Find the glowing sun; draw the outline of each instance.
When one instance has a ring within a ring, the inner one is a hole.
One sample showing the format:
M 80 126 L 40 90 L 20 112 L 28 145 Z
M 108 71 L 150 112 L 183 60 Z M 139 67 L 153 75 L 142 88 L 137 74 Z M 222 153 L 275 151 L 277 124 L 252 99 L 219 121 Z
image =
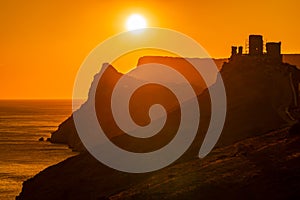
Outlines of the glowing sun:
M 126 29 L 129 31 L 140 29 L 146 28 L 147 26 L 147 24 L 146 19 L 142 16 L 138 14 L 131 14 L 133 15 L 129 16 L 126 22 Z

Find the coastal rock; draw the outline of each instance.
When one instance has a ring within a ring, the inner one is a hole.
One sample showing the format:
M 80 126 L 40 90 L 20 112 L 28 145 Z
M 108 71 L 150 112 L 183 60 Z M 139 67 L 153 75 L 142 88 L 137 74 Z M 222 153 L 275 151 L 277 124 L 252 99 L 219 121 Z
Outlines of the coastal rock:
M 171 165 L 158 171 L 144 174 L 131 174 L 117 171 L 102 164 L 85 151 L 76 134 L 72 117 L 61 124 L 58 130 L 52 134 L 51 141 L 69 144 L 74 148 L 83 151 L 78 155 L 70 158 L 41 172 L 31 179 L 24 182 L 22 191 L 17 198 L 18 200 L 53 199 L 140 199 L 160 199 L 163 195 L 164 199 L 222 199 L 226 198 L 231 199 L 296 199 L 300 197 L 299 188 L 300 176 L 299 171 L 300 162 L 299 133 L 292 137 L 287 137 L 290 126 L 298 121 L 293 117 L 292 111 L 298 103 L 295 93 L 296 84 L 299 80 L 299 71 L 295 66 L 281 63 L 267 63 L 260 60 L 253 60 L 247 62 L 236 59 L 224 64 L 221 71 L 227 94 L 227 115 L 224 128 L 216 148 L 204 159 L 198 159 L 197 155 L 210 120 L 210 104 L 208 90 L 204 90 L 198 97 L 201 113 L 201 119 L 198 133 L 194 142 L 188 150 L 181 158 Z M 147 145 L 142 145 L 130 140 L 124 134 L 108 135 L 115 144 L 129 148 L 134 147 L 142 151 L 149 150 L 149 146 L 165 144 L 168 140 L 167 136 L 160 138 Z M 178 116 L 178 108 L 171 111 L 170 115 Z M 109 73 L 115 74 L 115 70 L 111 68 Z M 108 76 L 106 81 L 112 81 Z M 88 102 L 82 106 L 89 106 Z
M 157 63 L 161 64 L 170 65 L 178 70 L 182 68 L 181 72 L 185 73 L 187 76 L 192 78 L 191 82 L 195 90 L 198 95 L 202 93 L 207 87 L 203 81 L 199 82 L 196 82 L 197 79 L 194 79 L 193 71 L 187 70 L 191 68 L 191 67 L 189 62 L 196 64 L 194 65 L 205 64 L 210 60 L 205 59 L 201 59 L 197 58 L 189 59 L 188 63 L 185 59 L 180 58 L 162 57 L 153 57 L 144 57 L 140 58 L 138 62 L 138 66 L 149 63 Z M 72 115 L 60 125 L 57 130 L 52 133 L 51 138 L 51 142 L 56 143 L 60 143 L 69 145 L 73 150 L 80 151 L 84 151 L 85 149 L 82 144 L 77 133 L 74 123 Z M 115 82 L 123 76 L 125 75 L 120 73 L 112 66 L 104 63 L 101 70 L 106 69 L 104 73 L 108 75 L 103 78 L 103 86 L 104 90 L 101 91 L 105 99 L 109 99 L 111 95 L 110 92 L 114 86 Z M 175 103 L 173 103 L 169 100 L 168 96 L 164 96 L 165 93 L 159 88 L 148 88 L 149 92 L 155 93 L 155 96 L 160 98 L 160 100 L 166 102 L 160 102 L 164 105 L 168 105 L 167 110 L 174 108 L 173 110 L 177 109 Z M 115 126 L 109 126 L 109 133 L 106 135 L 110 138 L 117 136 L 121 134 L 119 129 L 115 128 Z M 113 119 L 109 118 L 109 111 L 101 111 L 106 113 L 105 114 L 104 124 L 112 124 L 114 123 Z M 128 76 L 133 80 L 138 82 L 142 82 L 147 79 L 147 75 L 141 75 L 137 77 Z M 89 92 L 89 96 L 88 101 L 83 104 L 81 109 L 91 106 L 90 104 L 91 88 Z M 185 85 L 181 83 L 174 83 L 178 89 L 185 90 Z M 220 69 L 221 64 L 228 59 L 220 59 L 215 61 Z M 151 99 L 144 99 L 143 102 L 146 105 L 151 103 Z M 92 86 L 93 86 L 99 75 L 99 73 L 94 76 Z M 145 116 L 140 115 L 136 117 L 140 119 L 145 119 Z M 215 82 L 215 77 L 211 77 L 211 83 Z M 134 110 L 140 110 L 140 107 L 136 106 Z M 124 91 L 126 90 L 126 86 L 124 86 Z M 144 104 L 138 104 L 142 106 Z M 93 87 L 97 88 L 97 86 Z M 102 109 L 106 109 L 105 107 Z
M 218 145 L 226 145 L 236 141 L 282 127 L 291 125 L 296 122 L 291 111 L 298 103 L 295 91 L 297 89 L 293 83 L 299 81 L 299 70 L 294 66 L 288 64 L 278 63 L 267 63 L 260 60 L 249 60 L 247 61 L 238 59 L 224 64 L 221 69 L 221 73 L 225 86 L 227 98 L 227 114 L 223 132 L 219 141 Z M 85 150 L 77 134 L 72 115 L 59 126 L 58 130 L 51 134 L 51 142 L 67 144 L 76 151 L 81 151 Z M 201 139 L 206 130 L 209 123 L 210 115 L 210 109 L 209 94 L 201 82 L 199 85 L 199 94 L 198 99 L 200 104 L 201 118 L 200 127 L 198 135 L 201 143 Z M 142 57 L 139 61 L 139 66 L 146 63 L 154 62 L 171 65 L 184 64 L 181 58 L 151 57 Z M 107 71 L 108 77 L 104 81 L 106 88 L 113 88 L 113 82 L 123 76 L 110 65 Z M 111 127 L 108 137 L 112 138 L 121 134 L 115 127 Z M 105 124 L 110 124 L 112 120 L 107 118 Z M 174 115 L 179 112 L 178 108 L 173 111 Z M 89 101 L 82 106 L 87 106 Z

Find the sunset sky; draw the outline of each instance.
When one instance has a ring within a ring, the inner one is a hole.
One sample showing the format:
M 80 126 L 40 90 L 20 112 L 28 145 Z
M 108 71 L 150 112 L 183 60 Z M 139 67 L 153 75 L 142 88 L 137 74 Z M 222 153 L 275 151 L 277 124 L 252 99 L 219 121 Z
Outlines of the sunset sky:
M 177 0 L 169 1 L 156 0 L 142 1 L 63 1 L 53 0 L 33 1 L 5 0 L 0 2 L 0 23 L 1 29 L 0 36 L 0 82 L 1 86 L 0 99 L 32 99 L 36 98 L 43 99 L 71 98 L 74 79 L 83 60 L 94 47 L 109 37 L 126 30 L 125 25 L 127 17 L 134 13 L 139 13 L 145 17 L 149 27 L 155 27 L 170 28 L 181 32 L 193 38 L 203 46 L 213 58 L 222 58 L 230 56 L 230 45 L 244 45 L 249 34 L 262 34 L 267 41 L 282 41 L 282 53 L 300 53 L 300 29 L 299 25 L 300 13 L 300 1 L 296 0 L 277 1 L 271 0 L 264 1 L 260 0 L 245 1 L 237 0 L 207 0 L 181 1 Z

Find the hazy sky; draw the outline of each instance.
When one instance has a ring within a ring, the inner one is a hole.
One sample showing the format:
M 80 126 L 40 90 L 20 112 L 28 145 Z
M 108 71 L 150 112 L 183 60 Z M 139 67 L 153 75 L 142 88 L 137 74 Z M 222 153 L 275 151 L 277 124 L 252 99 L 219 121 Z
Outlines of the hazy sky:
M 25 1 L 15 0 L 1 0 L 0 5 L 0 35 L 0 82 L 1 86 L 0 99 L 23 98 L 71 98 L 74 79 L 82 61 L 93 48 L 108 37 L 124 31 L 126 18 L 133 13 L 139 13 L 147 19 L 149 26 L 169 28 L 185 33 L 200 43 L 212 57 L 229 57 L 231 45 L 244 45 L 249 34 L 263 34 L 266 41 L 282 41 L 282 53 L 300 53 L 300 29 L 299 25 L 300 13 L 300 0 L 287 0 L 283 1 L 269 0 L 265 1 L 261 0 L 244 1 L 240 0 L 227 0 L 164 1 L 160 0 L 138 1 L 81 1 L 29 0 Z

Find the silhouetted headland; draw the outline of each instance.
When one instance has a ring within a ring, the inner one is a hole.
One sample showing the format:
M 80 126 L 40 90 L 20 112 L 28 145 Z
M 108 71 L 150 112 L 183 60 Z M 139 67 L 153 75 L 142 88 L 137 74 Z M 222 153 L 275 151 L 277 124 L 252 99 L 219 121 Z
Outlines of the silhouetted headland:
M 196 138 L 190 148 L 180 159 L 170 166 L 158 171 L 144 174 L 130 174 L 117 171 L 98 162 L 85 150 L 77 135 L 72 116 L 61 124 L 51 137 L 51 142 L 68 144 L 72 148 L 81 152 L 79 155 L 68 159 L 54 166 L 49 167 L 31 179 L 24 182 L 23 189 L 17 199 L 144 199 L 148 197 L 152 199 L 200 199 L 294 199 L 300 197 L 299 187 L 300 183 L 300 161 L 299 102 L 299 95 L 300 71 L 296 66 L 282 62 L 281 43 L 267 43 L 267 53 L 263 52 L 262 36 L 253 35 L 249 36 L 249 53 L 244 53 L 241 47 L 232 47 L 232 54 L 230 58 L 222 61 L 223 65 L 220 70 L 226 90 L 227 98 L 227 115 L 223 131 L 216 148 L 206 157 L 200 160 L 197 155 L 210 120 L 210 100 L 206 84 L 194 82 L 195 86 L 198 90 L 197 96 L 201 112 L 200 126 Z M 114 143 L 128 149 L 137 148 L 139 152 L 148 151 L 152 148 L 158 148 L 170 140 L 171 135 L 161 136 L 141 145 L 127 137 L 112 125 L 108 136 Z M 182 58 L 145 56 L 138 61 L 138 67 L 143 63 L 154 62 L 176 66 L 180 68 L 185 67 Z M 115 82 L 122 74 L 110 66 L 106 73 L 107 77 L 103 83 L 107 89 L 107 93 L 102 93 L 104 99 L 108 95 Z M 172 119 L 166 131 L 171 131 L 179 113 L 179 109 L 176 103 L 169 106 L 168 114 Z M 150 92 L 158 92 L 160 88 L 149 88 Z M 112 119 L 108 117 L 105 123 L 110 124 Z M 157 97 L 164 99 L 163 93 Z M 142 121 L 147 119 L 141 116 Z M 289 135 L 290 126 L 292 130 Z

